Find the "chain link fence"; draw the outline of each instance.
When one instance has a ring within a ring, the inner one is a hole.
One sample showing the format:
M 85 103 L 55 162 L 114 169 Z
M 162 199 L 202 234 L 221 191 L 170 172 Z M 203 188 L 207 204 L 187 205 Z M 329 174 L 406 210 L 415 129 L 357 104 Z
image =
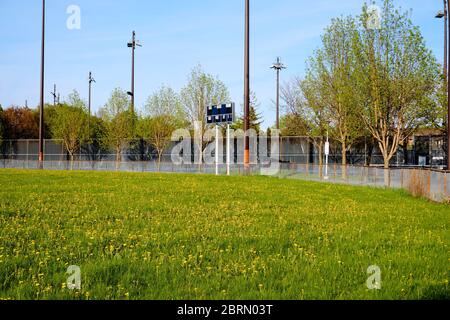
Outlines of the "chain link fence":
M 444 169 L 446 153 L 442 146 L 442 137 L 418 137 L 416 139 L 417 147 L 400 148 L 391 161 L 391 166 L 408 166 L 431 167 L 437 169 Z M 320 164 L 320 160 L 325 156 L 319 151 L 324 148 L 319 145 L 316 140 L 308 137 L 281 137 L 280 142 L 280 158 L 282 163 L 311 164 Z M 0 145 L 0 159 L 17 160 L 37 160 L 39 140 L 4 140 Z M 366 139 L 354 145 L 347 154 L 347 163 L 351 165 L 380 165 L 384 163 L 383 157 L 375 145 L 371 145 Z M 154 161 L 158 158 L 156 152 L 145 140 L 133 140 L 125 143 L 121 151 L 121 161 Z M 98 140 L 93 143 L 83 146 L 74 154 L 74 159 L 78 161 L 116 161 L 116 153 L 114 149 L 103 146 Z M 61 140 L 44 140 L 44 152 L 46 161 L 68 161 L 70 158 Z M 342 163 L 341 144 L 335 141 L 331 141 L 329 162 L 338 164 Z M 166 149 L 162 157 L 163 162 L 171 162 L 171 151 L 176 143 L 171 143 Z M 239 150 L 243 143 L 240 138 L 234 138 L 235 149 Z M 240 162 L 243 158 L 243 154 L 237 151 L 234 155 L 235 162 Z M 259 144 L 255 147 L 259 149 Z
M 366 186 L 406 189 L 416 196 L 421 196 L 437 202 L 448 202 L 450 198 L 450 173 L 430 166 L 413 166 L 405 167 L 401 162 L 403 155 L 398 155 L 394 157 L 391 169 L 385 169 L 379 164 L 383 162 L 381 156 L 375 152 L 370 153 L 370 162 L 367 150 L 363 152 L 356 150 L 349 153 L 351 165 L 345 166 L 340 165 L 341 157 L 340 152 L 336 151 L 332 152 L 329 166 L 319 165 L 320 156 L 311 139 L 299 137 L 283 138 L 280 146 L 281 162 L 278 176 L 287 179 L 297 179 Z M 146 172 L 188 173 L 215 174 L 217 169 L 220 174 L 227 174 L 227 165 L 208 165 L 202 164 L 174 165 L 171 160 L 171 145 L 163 155 L 161 163 L 157 162 L 157 156 L 154 150 L 143 141 L 134 141 L 129 143 L 135 148 L 124 148 L 120 161 L 116 161 L 116 154 L 99 146 L 83 146 L 71 162 L 60 140 L 45 140 L 45 154 L 44 169 L 51 170 L 86 170 L 109 171 Z M 4 141 L 2 147 L 2 156 L 0 160 L 0 168 L 31 169 L 38 169 L 38 140 L 16 140 L 14 141 Z M 233 164 L 229 168 L 230 175 L 260 174 L 262 166 L 255 161 L 247 170 L 242 163 L 243 155 L 239 152 L 235 152 Z
M 415 196 L 428 198 L 430 200 L 438 202 L 450 202 L 450 172 L 441 170 L 409 167 L 411 168 L 406 168 L 397 167 L 386 169 L 382 167 L 356 166 L 345 166 L 334 164 L 328 166 L 322 166 L 307 164 L 284 164 L 281 169 L 280 176 L 289 179 L 296 179 L 334 183 L 355 185 L 377 187 L 384 187 L 407 190 Z

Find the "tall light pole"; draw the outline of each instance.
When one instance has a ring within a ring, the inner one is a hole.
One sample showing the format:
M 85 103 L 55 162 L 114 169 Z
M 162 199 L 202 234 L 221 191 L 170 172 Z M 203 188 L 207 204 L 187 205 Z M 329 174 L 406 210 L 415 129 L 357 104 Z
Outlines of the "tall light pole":
M 449 74 L 448 62 L 450 57 L 449 56 L 450 52 L 448 47 L 449 43 L 448 38 L 450 30 L 449 31 L 450 26 L 448 23 L 448 14 L 450 11 L 450 1 L 446 0 L 443 0 L 444 6 L 444 10 L 440 10 L 435 17 L 440 19 L 444 18 L 444 78 L 447 85 L 447 95 L 448 99 L 447 102 L 448 106 L 447 121 L 447 170 L 450 170 L 450 93 L 450 82 L 448 78 Z
M 249 168 L 250 160 L 250 141 L 248 133 L 250 126 L 250 0 L 245 0 L 245 37 L 244 70 L 244 126 L 245 136 L 244 165 L 247 170 Z
M 90 139 L 91 136 L 90 131 L 91 110 L 91 99 L 92 87 L 92 83 L 94 83 L 96 82 L 94 78 L 92 76 L 92 72 L 89 72 L 89 79 L 88 77 L 89 83 L 89 89 L 88 106 L 88 138 Z
M 440 19 L 444 18 L 444 76 L 445 80 L 447 80 L 448 74 L 448 17 L 447 0 L 443 0 L 444 4 L 444 10 L 441 10 L 437 13 L 436 18 Z
M 40 105 L 39 109 L 40 113 L 39 130 L 39 168 L 43 170 L 44 164 L 44 106 L 44 89 L 45 83 L 44 85 L 45 78 L 44 80 L 45 48 L 45 0 L 42 0 L 42 31 L 41 54 L 41 66 L 40 89 Z
M 450 80 L 449 82 L 447 78 L 447 93 L 448 101 L 447 126 L 447 170 L 450 170 Z M 448 37 L 449 31 L 450 30 L 446 29 L 446 51 L 448 55 L 450 53 L 448 49 Z M 444 6 L 446 11 L 446 17 L 448 20 L 448 14 L 450 11 L 450 1 L 447 0 L 447 7 Z M 446 73 L 448 77 L 449 72 L 448 65 L 448 58 L 449 58 L 446 54 L 447 62 L 447 68 Z M 447 24 L 448 26 L 448 21 Z
M 134 77 L 135 71 L 135 52 L 136 46 L 141 47 L 143 46 L 141 45 L 140 45 L 139 41 L 136 40 L 136 34 L 134 30 L 132 33 L 132 41 L 128 42 L 127 46 L 132 49 L 132 61 L 131 82 L 131 91 L 127 92 L 131 97 L 131 113 L 134 118 L 135 110 L 135 93 L 134 89 L 135 85 L 134 86 L 134 81 L 135 75 Z
M 277 74 L 277 85 L 276 104 L 276 129 L 279 130 L 280 128 L 280 71 L 287 68 L 281 62 L 280 57 L 278 57 L 276 62 L 270 67 L 275 70 L 276 70 Z
M 442 0 L 444 1 L 444 10 L 440 10 L 436 15 L 436 18 L 440 19 L 444 18 L 444 79 L 447 84 L 446 92 L 448 97 L 447 104 L 448 109 L 447 120 L 447 170 L 450 170 L 450 94 L 449 96 L 450 89 L 450 85 L 448 77 L 449 76 L 448 61 L 449 57 L 448 42 L 449 29 L 448 20 L 448 14 L 450 11 L 450 1 L 446 0 Z

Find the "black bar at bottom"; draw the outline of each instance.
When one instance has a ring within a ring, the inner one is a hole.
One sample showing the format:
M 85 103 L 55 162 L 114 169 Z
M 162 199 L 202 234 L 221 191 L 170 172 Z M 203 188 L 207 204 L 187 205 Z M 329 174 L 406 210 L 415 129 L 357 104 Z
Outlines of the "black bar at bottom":
M 398 315 L 403 317 L 435 314 L 448 310 L 448 301 L 442 301 L 356 301 L 81 301 L 6 301 L 0 302 L 0 307 L 3 312 L 11 311 L 16 318 L 22 313 L 31 313 L 35 316 L 40 313 L 44 315 L 72 315 L 85 317 L 99 312 L 103 318 L 110 315 L 117 318 L 133 319 L 139 315 L 138 319 L 174 319 L 178 320 L 201 319 L 243 319 L 247 320 L 256 319 L 316 319 L 329 314 L 334 318 L 346 318 L 355 316 L 360 319 L 369 316 Z

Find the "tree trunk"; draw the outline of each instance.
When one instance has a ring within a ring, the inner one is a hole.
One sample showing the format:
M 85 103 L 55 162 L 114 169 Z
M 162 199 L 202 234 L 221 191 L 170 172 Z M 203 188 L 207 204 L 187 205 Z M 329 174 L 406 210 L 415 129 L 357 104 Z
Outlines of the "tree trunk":
M 347 147 L 345 142 L 343 143 L 342 144 L 342 177 L 345 181 L 347 178 Z
M 390 164 L 390 160 L 387 155 L 386 156 L 383 152 L 384 162 L 384 179 L 385 185 L 386 187 L 390 187 L 390 168 L 389 170 Z
M 159 153 L 158 151 L 158 172 L 160 172 L 160 168 L 161 164 L 162 152 L 164 151 L 160 151 Z
M 73 153 L 70 153 L 70 170 L 73 171 L 74 157 Z
M 323 146 L 323 141 L 321 140 L 318 146 L 319 152 L 319 175 L 321 179 L 323 175 L 323 166 L 324 162 L 323 159 L 323 150 L 324 144 Z
M 120 147 L 117 147 L 116 150 L 116 171 L 118 171 L 120 167 L 121 153 Z

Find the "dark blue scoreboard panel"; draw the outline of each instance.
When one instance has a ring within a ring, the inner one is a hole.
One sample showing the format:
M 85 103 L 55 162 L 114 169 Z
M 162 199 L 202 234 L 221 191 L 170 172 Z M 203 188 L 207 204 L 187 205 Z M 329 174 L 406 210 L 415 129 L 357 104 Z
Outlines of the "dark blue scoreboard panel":
M 223 104 L 206 107 L 206 120 L 207 124 L 230 124 L 234 122 L 235 118 L 235 106 L 233 102 L 228 104 Z

